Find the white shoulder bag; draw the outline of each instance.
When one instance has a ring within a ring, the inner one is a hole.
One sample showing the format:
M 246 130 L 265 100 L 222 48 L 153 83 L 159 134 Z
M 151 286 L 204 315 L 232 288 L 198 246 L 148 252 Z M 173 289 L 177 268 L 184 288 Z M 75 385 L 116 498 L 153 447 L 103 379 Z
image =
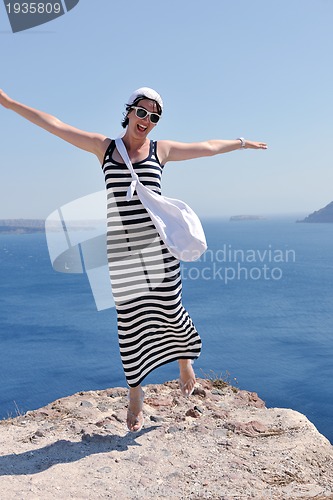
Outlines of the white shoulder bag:
M 125 146 L 121 138 L 117 138 L 115 141 L 117 149 L 131 173 L 133 179 L 128 189 L 126 198 L 128 202 L 133 196 L 135 189 L 141 202 L 147 211 L 161 238 L 164 242 L 171 254 L 175 256 L 178 260 L 187 261 L 193 261 L 198 259 L 207 249 L 207 245 L 205 235 L 200 220 L 196 214 L 187 204 L 180 200 L 170 198 L 160 195 L 142 184 L 134 170 Z

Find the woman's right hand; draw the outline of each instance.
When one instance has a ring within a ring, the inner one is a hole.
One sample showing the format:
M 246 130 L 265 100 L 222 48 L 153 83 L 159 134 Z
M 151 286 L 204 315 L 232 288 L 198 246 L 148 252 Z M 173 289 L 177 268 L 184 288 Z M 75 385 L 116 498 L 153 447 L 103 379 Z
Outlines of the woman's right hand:
M 0 90 L 0 104 L 6 108 L 9 108 L 12 101 L 6 93 L 1 89 Z

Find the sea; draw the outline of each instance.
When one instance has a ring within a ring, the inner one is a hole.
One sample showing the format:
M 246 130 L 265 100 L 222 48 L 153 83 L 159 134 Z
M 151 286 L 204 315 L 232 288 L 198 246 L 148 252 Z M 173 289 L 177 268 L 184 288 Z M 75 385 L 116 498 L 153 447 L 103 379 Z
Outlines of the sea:
M 209 249 L 198 261 L 182 264 L 183 302 L 190 314 L 203 341 L 202 353 L 194 365 L 197 376 L 207 378 L 223 378 L 241 389 L 257 392 L 269 407 L 291 408 L 303 413 L 333 444 L 333 224 L 297 223 L 294 215 L 256 220 L 207 219 L 203 221 Z M 98 311 L 86 274 L 56 273 L 51 264 L 45 234 L 0 234 L 0 419 L 17 416 L 79 391 L 97 390 L 113 386 L 126 386 L 118 350 L 116 313 L 114 307 Z M 162 366 L 149 374 L 144 383 L 161 383 L 178 377 L 176 362 Z

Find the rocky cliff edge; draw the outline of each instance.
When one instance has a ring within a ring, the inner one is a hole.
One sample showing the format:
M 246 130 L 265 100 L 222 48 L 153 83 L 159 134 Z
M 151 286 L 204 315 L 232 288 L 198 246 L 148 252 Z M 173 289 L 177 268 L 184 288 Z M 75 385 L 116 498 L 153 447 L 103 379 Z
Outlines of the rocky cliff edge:
M 199 378 L 194 394 L 188 399 L 181 395 L 176 381 L 145 386 L 145 425 L 139 433 L 128 433 L 126 427 L 127 389 L 118 388 L 80 393 L 60 399 L 42 408 L 0 423 L 0 490 L 2 499 L 46 500 L 89 499 L 220 499 L 333 499 L 333 449 L 328 440 L 320 434 L 304 415 L 290 409 L 268 408 L 256 394 Z

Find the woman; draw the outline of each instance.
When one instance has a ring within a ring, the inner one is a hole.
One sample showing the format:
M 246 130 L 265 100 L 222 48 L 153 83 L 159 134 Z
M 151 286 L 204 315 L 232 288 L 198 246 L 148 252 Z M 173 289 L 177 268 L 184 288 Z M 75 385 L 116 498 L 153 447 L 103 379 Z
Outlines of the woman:
M 181 280 L 178 260 L 172 256 L 160 238 L 145 209 L 135 193 L 130 201 L 126 201 L 126 193 L 131 181 L 131 175 L 115 147 L 114 141 L 102 134 L 85 132 L 64 123 L 55 117 L 27 106 L 12 99 L 0 89 L 0 104 L 75 146 L 95 154 L 101 163 L 106 181 L 108 233 L 107 240 L 110 277 L 118 316 L 118 333 L 121 357 L 129 389 L 129 401 L 127 417 L 127 426 L 130 431 L 139 431 L 143 424 L 143 392 L 141 385 L 147 374 L 162 364 L 177 360 L 180 371 L 179 383 L 182 394 L 187 397 L 192 394 L 195 384 L 195 375 L 191 363 L 200 356 L 201 340 L 190 317 L 181 302 Z M 155 142 L 149 140 L 148 136 L 158 122 L 163 112 L 163 102 L 161 96 L 152 89 L 144 87 L 135 91 L 128 100 L 123 126 L 126 130 L 122 139 L 135 170 L 143 184 L 160 193 L 160 184 L 163 167 L 169 161 L 179 161 L 221 154 L 238 149 L 267 149 L 266 143 L 249 141 L 242 138 L 231 140 L 211 140 L 194 143 L 183 143 L 166 140 Z

